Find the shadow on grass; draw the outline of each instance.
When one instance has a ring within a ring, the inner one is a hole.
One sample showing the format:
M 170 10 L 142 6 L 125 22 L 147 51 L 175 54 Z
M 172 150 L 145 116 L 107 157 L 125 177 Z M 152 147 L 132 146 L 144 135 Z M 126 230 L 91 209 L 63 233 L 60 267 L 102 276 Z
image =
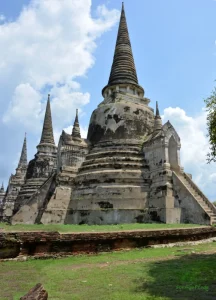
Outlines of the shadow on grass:
M 148 278 L 142 277 L 136 280 L 137 287 L 135 291 L 137 293 L 147 292 L 151 295 L 157 297 L 166 297 L 166 299 L 196 300 L 216 300 L 216 254 L 197 254 L 183 255 L 179 254 L 176 258 L 162 261 L 150 262 L 147 267 L 148 269 Z

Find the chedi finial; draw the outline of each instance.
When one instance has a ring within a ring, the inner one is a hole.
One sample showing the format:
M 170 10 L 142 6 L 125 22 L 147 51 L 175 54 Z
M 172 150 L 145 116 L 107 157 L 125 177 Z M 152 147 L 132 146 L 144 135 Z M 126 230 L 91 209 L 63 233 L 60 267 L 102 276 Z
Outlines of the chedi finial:
M 158 101 L 156 101 L 156 116 L 159 117 L 160 117 L 159 109 L 158 105 Z
M 22 149 L 19 162 L 18 165 L 18 169 L 23 167 L 27 167 L 27 145 L 26 136 L 26 132 L 25 135 Z
M 78 109 L 76 109 L 76 115 L 73 127 L 72 133 L 72 137 L 75 138 L 81 138 L 80 129 L 78 117 Z
M 122 7 L 119 25 L 118 32 L 112 65 L 109 80 L 107 85 L 102 89 L 102 95 L 106 88 L 110 86 L 122 84 L 124 85 L 131 84 L 144 92 L 143 88 L 139 85 L 134 61 L 131 44 L 128 30 L 125 12 L 124 7 L 124 2 L 122 2 Z
M 156 100 L 156 111 L 154 123 L 154 132 L 156 131 L 160 131 L 162 127 L 162 122 L 161 117 L 159 111 L 158 103 Z
M 46 143 L 55 145 L 53 133 L 52 118 L 51 114 L 50 99 L 50 94 L 48 94 L 48 97 L 46 109 L 44 120 L 43 127 L 40 144 Z

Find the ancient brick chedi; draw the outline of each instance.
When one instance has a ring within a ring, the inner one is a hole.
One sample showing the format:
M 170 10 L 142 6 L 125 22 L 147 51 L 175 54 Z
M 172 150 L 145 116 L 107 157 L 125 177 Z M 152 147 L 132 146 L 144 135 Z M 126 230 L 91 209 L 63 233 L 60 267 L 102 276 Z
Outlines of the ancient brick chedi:
M 15 174 L 11 174 L 10 178 L 9 179 L 8 187 L 4 197 L 2 201 L 2 205 L 3 211 L 0 220 L 7 222 L 10 221 L 10 220 L 13 215 L 15 202 L 17 198 L 21 188 L 23 185 L 25 181 L 26 173 L 28 164 L 27 161 L 27 147 L 26 136 L 25 136 L 19 161 Z
M 156 112 L 149 106 L 150 100 L 144 96 L 144 89 L 139 85 L 130 41 L 125 14 L 123 6 L 120 21 L 112 66 L 108 83 L 102 90 L 103 100 L 93 112 L 90 120 L 87 139 L 81 138 L 77 111 L 72 133 L 68 134 L 62 131 L 57 149 L 54 142 L 49 97 L 48 99 L 41 141 L 37 148 L 38 152 L 28 166 L 24 183 L 15 202 L 15 206 L 11 223 L 35 223 L 112 224 L 138 222 L 192 223 L 211 224 L 216 222 L 216 209 L 195 184 L 191 176 L 184 172 L 180 164 L 180 139 L 177 133 L 169 121 L 163 125 L 159 111 L 158 104 L 156 104 Z
M 4 209 L 3 211 L 3 204 L 4 206 L 3 201 L 5 197 L 5 192 L 3 182 L 2 185 L 0 189 L 0 220 L 1 222 L 3 217 L 3 213 Z

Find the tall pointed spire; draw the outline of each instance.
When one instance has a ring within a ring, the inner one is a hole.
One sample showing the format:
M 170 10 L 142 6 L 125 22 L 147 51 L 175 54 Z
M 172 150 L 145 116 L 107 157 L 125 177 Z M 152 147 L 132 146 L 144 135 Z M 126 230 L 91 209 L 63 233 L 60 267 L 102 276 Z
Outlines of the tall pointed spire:
M 72 137 L 79 138 L 81 138 L 80 131 L 79 123 L 78 118 L 78 109 L 76 109 L 76 115 L 73 127 L 72 133 Z
M 108 84 L 103 90 L 108 86 L 119 84 L 132 84 L 137 86 L 143 90 L 139 85 L 133 56 L 129 35 L 128 31 L 127 24 L 124 7 L 124 3 L 122 3 L 122 8 L 117 38 L 114 55 L 113 61 L 112 65 Z
M 42 132 L 40 144 L 42 144 L 46 143 L 55 145 L 53 134 L 52 120 L 50 104 L 50 96 L 48 93 L 48 98 L 47 103 L 45 115 L 43 126 L 43 130 Z
M 26 137 L 26 133 L 25 135 L 23 144 L 22 151 L 20 157 L 19 163 L 18 164 L 18 168 L 25 167 L 27 166 L 27 146 Z
M 158 101 L 156 101 L 156 117 L 162 118 L 160 116 L 158 104 Z
M 154 124 L 154 132 L 157 131 L 161 130 L 162 126 L 162 122 L 161 117 L 159 111 L 158 103 L 156 100 L 156 112 Z

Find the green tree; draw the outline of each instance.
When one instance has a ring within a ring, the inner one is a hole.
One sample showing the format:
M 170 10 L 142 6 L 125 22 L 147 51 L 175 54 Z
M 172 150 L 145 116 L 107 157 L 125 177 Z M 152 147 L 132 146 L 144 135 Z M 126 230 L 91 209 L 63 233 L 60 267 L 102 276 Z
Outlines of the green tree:
M 216 201 L 213 201 L 213 203 L 216 207 Z
M 215 87 L 211 94 L 208 98 L 204 100 L 206 105 L 207 115 L 207 127 L 209 140 L 210 146 L 210 150 L 208 154 L 207 155 L 207 159 L 208 163 L 213 162 L 211 161 L 216 162 L 216 87 Z

